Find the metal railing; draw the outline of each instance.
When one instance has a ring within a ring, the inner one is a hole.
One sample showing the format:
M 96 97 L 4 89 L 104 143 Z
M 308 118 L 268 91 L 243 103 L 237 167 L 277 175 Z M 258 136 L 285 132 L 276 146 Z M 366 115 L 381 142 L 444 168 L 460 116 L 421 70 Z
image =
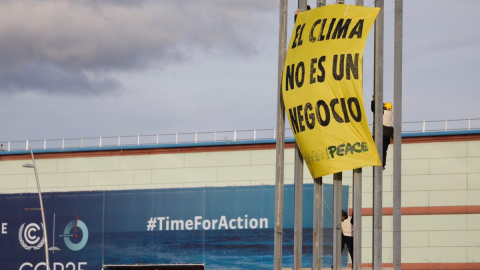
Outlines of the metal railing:
M 11 141 L 0 141 L 0 151 L 27 151 L 31 145 L 35 149 L 51 150 L 60 149 L 89 148 L 116 147 L 148 145 L 185 144 L 224 142 L 228 143 L 233 142 L 271 140 L 275 140 L 276 133 L 276 129 L 256 129 L 252 130 L 242 130 L 224 131 L 181 133 L 160 134 L 117 136 L 92 137 L 80 138 L 72 138 Z M 403 133 L 422 133 L 446 131 L 475 130 L 480 129 L 480 118 L 473 118 L 469 119 L 442 120 L 402 122 L 402 129 Z M 285 138 L 289 139 L 294 137 L 291 129 L 287 128 Z

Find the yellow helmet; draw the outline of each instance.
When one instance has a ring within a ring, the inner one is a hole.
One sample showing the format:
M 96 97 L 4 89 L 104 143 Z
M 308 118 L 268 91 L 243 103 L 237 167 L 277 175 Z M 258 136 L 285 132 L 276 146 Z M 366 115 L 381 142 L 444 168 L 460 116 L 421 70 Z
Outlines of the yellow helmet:
M 392 109 L 392 104 L 389 102 L 384 103 L 384 106 L 383 106 L 386 110 L 391 111 Z

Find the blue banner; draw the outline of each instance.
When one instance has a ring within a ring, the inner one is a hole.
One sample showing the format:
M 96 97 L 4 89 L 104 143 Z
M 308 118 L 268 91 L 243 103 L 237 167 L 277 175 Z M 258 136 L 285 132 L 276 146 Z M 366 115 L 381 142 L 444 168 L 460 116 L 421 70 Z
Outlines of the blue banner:
M 242 187 L 194 188 L 84 192 L 43 193 L 49 249 L 50 267 L 54 270 L 74 270 L 100 269 L 105 265 L 130 264 L 202 264 L 209 269 L 271 269 L 273 265 L 273 254 L 275 186 L 247 186 Z M 0 269 L 45 270 L 45 242 L 43 236 L 43 227 L 37 194 L 10 194 L 0 196 Z M 294 187 L 286 184 L 284 196 L 284 266 L 291 267 L 293 259 L 293 237 Z M 304 185 L 303 223 L 304 229 L 304 267 L 311 266 L 313 214 L 313 185 Z M 324 265 L 331 266 L 331 247 L 333 196 L 332 185 L 324 184 Z M 343 186 L 343 209 L 347 209 L 348 187 Z

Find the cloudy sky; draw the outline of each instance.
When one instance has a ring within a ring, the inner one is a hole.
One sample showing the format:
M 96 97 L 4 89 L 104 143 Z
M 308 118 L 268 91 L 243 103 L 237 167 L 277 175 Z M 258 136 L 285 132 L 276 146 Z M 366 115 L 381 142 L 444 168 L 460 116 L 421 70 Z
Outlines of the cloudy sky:
M 153 0 L 22 0 L 18 1 L 0 0 L 0 142 L 30 139 L 45 139 L 225 130 L 274 129 L 276 124 L 279 0 L 183 0 L 179 1 Z M 478 102 L 480 98 L 480 32 L 477 28 L 480 24 L 480 0 L 404 0 L 403 121 L 411 121 L 480 118 Z M 393 98 L 393 32 L 394 0 L 385 0 L 385 101 Z M 373 30 L 364 53 L 364 95 L 367 103 L 373 93 Z M 289 34 L 293 25 L 293 14 L 298 1 L 289 1 Z M 375 2 L 366 0 L 365 5 L 373 7 Z M 310 0 L 309 5 L 315 6 L 315 1 Z M 354 0 L 346 0 L 347 4 L 353 4 Z

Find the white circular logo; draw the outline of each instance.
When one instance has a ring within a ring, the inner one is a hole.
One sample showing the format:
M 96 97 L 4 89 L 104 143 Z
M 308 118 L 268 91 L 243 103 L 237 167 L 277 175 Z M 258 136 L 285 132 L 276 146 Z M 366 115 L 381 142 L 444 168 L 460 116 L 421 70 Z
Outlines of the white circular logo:
M 88 229 L 86 225 L 83 221 L 77 219 L 77 220 L 73 221 L 73 220 L 67 224 L 64 230 L 64 235 L 61 235 L 64 237 L 64 241 L 67 247 L 72 250 L 75 251 L 81 250 L 87 243 L 89 235 Z M 80 240 L 79 237 L 77 233 L 78 231 L 78 234 L 81 230 Z M 74 239 L 74 241 L 71 240 Z
M 40 249 L 44 244 L 43 232 L 41 233 L 42 237 L 37 236 L 37 232 L 41 231 L 41 229 L 39 225 L 35 223 L 31 223 L 26 226 L 25 227 L 25 223 L 23 223 L 20 227 L 19 231 L 18 236 L 19 241 L 22 247 L 27 250 L 32 250 L 30 249 L 36 250 Z M 43 223 L 42 226 L 43 228 Z

